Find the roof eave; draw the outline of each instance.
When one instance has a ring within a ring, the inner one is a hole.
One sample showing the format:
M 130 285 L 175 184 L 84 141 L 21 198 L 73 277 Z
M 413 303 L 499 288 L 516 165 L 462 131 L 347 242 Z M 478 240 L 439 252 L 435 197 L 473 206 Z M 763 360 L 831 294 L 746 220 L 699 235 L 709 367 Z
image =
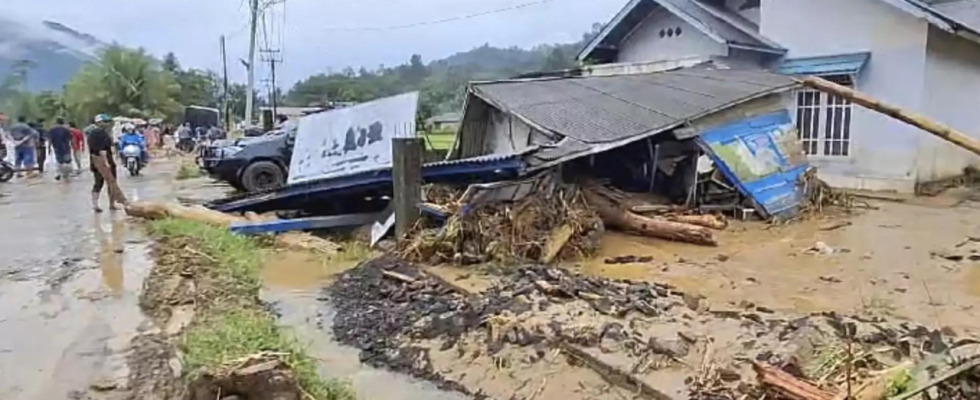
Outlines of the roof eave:
M 580 61 L 585 61 L 600 43 L 601 44 L 617 25 L 621 23 L 626 16 L 635 9 L 638 4 L 644 0 L 630 0 L 614 17 L 611 21 L 605 25 L 598 35 L 591 40 L 578 54 L 576 58 Z
M 725 44 L 730 48 L 733 48 L 741 50 L 745 50 L 759 52 L 777 55 L 782 55 L 787 54 L 788 50 L 784 48 L 771 48 L 767 47 L 755 46 L 729 42 Z

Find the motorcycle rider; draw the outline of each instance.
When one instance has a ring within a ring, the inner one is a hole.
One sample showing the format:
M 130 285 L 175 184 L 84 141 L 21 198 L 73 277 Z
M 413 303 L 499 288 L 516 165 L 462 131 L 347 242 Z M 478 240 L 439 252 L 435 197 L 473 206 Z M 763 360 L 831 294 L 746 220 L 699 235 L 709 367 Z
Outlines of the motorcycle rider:
M 137 128 L 131 123 L 125 123 L 122 128 L 122 132 L 119 139 L 117 151 L 120 155 L 127 144 L 137 145 L 140 149 L 140 165 L 141 167 L 145 166 L 148 160 L 148 156 L 145 139 Z

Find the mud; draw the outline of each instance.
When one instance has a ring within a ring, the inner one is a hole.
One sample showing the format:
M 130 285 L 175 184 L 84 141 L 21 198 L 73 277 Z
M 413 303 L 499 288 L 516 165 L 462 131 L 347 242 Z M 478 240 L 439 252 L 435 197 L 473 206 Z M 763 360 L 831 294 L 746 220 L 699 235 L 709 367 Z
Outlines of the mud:
M 360 349 L 363 361 L 438 383 L 441 387 L 480 397 L 501 398 L 612 398 L 617 390 L 646 393 L 648 397 L 695 398 L 736 398 L 761 395 L 752 370 L 752 361 L 766 362 L 807 375 L 837 380 L 839 368 L 814 369 L 826 356 L 819 348 L 839 346 L 848 339 L 860 346 L 892 349 L 885 357 L 863 360 L 866 369 L 883 369 L 906 359 L 944 351 L 959 341 L 949 333 L 912 323 L 861 316 L 848 317 L 832 313 L 805 315 L 782 313 L 750 303 L 713 305 L 704 297 L 685 293 L 669 285 L 637 281 L 601 279 L 567 273 L 561 269 L 533 266 L 521 267 L 501 278 L 501 283 L 485 293 L 467 297 L 442 281 L 398 259 L 378 259 L 364 264 L 340 277 L 329 291 L 337 310 L 333 330 L 337 339 Z
M 131 350 L 130 343 L 146 320 L 136 305 L 142 282 L 151 265 L 143 232 L 130 226 L 121 212 L 93 215 L 89 203 L 91 176 L 87 174 L 66 184 L 53 180 L 53 173 L 38 180 L 18 180 L 0 185 L 0 217 L 3 221 L 0 233 L 0 299 L 0 329 L 3 339 L 0 349 L 0 399 L 57 399 L 83 396 L 93 382 L 112 383 L 113 387 L 126 385 L 129 372 L 126 360 Z M 162 161 L 146 171 L 146 175 L 136 178 L 122 177 L 121 184 L 130 198 L 154 197 L 167 198 L 170 194 L 169 174 L 172 166 Z
M 980 303 L 980 263 L 968 259 L 957 262 L 933 256 L 934 251 L 952 248 L 966 238 L 980 234 L 976 223 L 980 218 L 980 208 L 971 199 L 941 197 L 906 203 L 874 202 L 879 209 L 839 215 L 830 215 L 784 226 L 771 227 L 761 223 L 734 221 L 729 229 L 719 233 L 719 248 L 706 248 L 610 232 L 606 233 L 594 258 L 566 265 L 590 275 L 618 279 L 652 280 L 669 283 L 686 291 L 703 295 L 715 303 L 747 301 L 767 305 L 784 312 L 805 313 L 829 311 L 848 314 L 867 313 L 916 321 L 936 327 L 950 327 L 962 333 L 980 334 L 980 319 L 976 318 Z M 608 265 L 605 260 L 625 255 L 654 258 L 648 263 Z M 808 254 L 806 250 L 814 246 L 820 241 L 836 251 L 829 254 Z M 822 227 L 845 220 L 850 225 L 827 231 Z

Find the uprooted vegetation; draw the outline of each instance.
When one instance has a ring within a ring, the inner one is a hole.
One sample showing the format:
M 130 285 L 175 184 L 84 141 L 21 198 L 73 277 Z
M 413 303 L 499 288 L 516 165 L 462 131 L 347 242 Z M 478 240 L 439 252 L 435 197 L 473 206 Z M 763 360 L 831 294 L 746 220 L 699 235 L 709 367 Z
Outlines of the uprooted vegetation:
M 973 341 L 908 322 L 897 322 L 873 316 L 844 316 L 829 312 L 804 316 L 785 314 L 752 303 L 713 305 L 700 296 L 683 293 L 670 286 L 656 283 L 586 277 L 557 268 L 527 266 L 515 268 L 501 277 L 500 284 L 482 293 L 468 293 L 405 261 L 388 258 L 371 261 L 345 273 L 329 290 L 337 311 L 333 327 L 337 339 L 360 349 L 362 360 L 440 383 L 442 387 L 491 398 L 614 398 L 638 394 L 643 398 L 741 399 L 746 398 L 843 399 L 850 385 L 854 398 L 879 399 L 887 393 L 908 393 L 956 366 L 980 360 L 980 346 Z M 930 399 L 977 398 L 977 373 L 968 373 L 934 388 Z
M 185 399 L 212 399 L 235 395 L 245 398 L 319 399 L 353 399 L 354 395 L 344 383 L 320 379 L 317 373 L 315 360 L 304 353 L 303 349 L 290 333 L 276 325 L 275 319 L 263 306 L 258 297 L 260 286 L 259 274 L 265 251 L 261 243 L 254 239 L 233 235 L 226 230 L 201 223 L 175 219 L 165 219 L 150 222 L 150 230 L 158 240 L 154 252 L 157 264 L 145 284 L 141 305 L 171 337 L 170 341 L 178 346 L 181 354 L 180 368 L 185 384 Z M 139 381 L 137 376 L 135 387 L 155 387 L 157 383 Z

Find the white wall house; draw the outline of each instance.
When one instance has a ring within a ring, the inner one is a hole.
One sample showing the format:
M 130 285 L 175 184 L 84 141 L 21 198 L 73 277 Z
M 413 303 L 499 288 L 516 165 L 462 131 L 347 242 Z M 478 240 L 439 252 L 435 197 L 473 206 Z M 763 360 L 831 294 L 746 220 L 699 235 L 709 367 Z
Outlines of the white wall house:
M 710 60 L 736 68 L 764 68 L 796 75 L 817 75 L 926 115 L 980 139 L 980 33 L 980 0 L 632 0 L 578 56 L 583 62 L 604 64 L 693 60 Z M 794 115 L 805 148 L 824 179 L 838 187 L 913 192 L 919 184 L 963 174 L 964 167 L 980 165 L 980 158 L 908 125 L 826 94 L 802 89 L 789 98 L 787 106 Z

